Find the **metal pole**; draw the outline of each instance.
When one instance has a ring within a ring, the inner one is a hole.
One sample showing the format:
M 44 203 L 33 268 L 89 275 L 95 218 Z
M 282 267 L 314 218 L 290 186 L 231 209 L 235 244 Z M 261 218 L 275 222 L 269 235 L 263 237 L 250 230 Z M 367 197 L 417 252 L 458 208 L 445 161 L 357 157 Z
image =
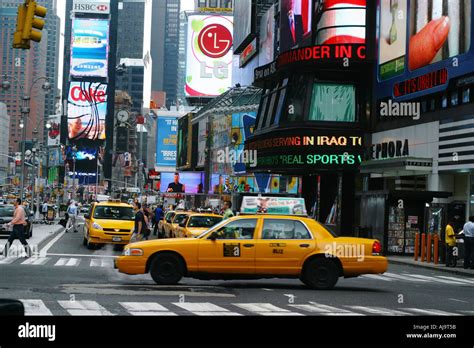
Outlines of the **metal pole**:
M 23 202 L 24 187 L 25 181 L 24 175 L 25 177 L 25 162 L 26 140 L 26 135 L 27 137 L 26 128 L 27 120 L 30 109 L 29 105 L 30 97 L 25 95 L 22 99 L 22 103 L 23 105 L 21 110 L 23 127 L 22 132 L 21 157 L 21 165 L 20 188 L 20 198 Z
M 76 172 L 75 165 L 76 167 L 76 162 L 75 153 L 73 153 L 73 178 L 72 195 L 72 199 L 75 199 L 75 195 L 76 191 L 75 190 Z
M 40 216 L 39 209 L 40 211 L 40 195 L 39 190 L 40 184 L 41 168 L 41 156 L 38 156 L 38 169 L 37 173 L 38 185 L 37 206 L 35 217 L 36 220 L 39 220 Z M 38 155 L 40 155 L 39 152 Z
M 97 161 L 97 168 L 96 177 L 95 194 L 96 199 L 97 201 L 98 190 L 99 174 L 99 160 L 98 155 L 96 159 Z M 112 195 L 111 196 L 112 198 Z

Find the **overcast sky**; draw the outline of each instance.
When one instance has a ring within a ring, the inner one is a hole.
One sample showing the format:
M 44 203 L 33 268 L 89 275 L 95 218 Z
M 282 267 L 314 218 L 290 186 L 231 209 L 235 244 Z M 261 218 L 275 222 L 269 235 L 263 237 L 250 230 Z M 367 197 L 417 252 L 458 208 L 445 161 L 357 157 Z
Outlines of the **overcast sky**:
M 63 71 L 64 65 L 62 64 L 64 59 L 64 49 L 63 51 L 64 43 L 65 13 L 65 9 L 66 1 L 60 0 L 57 3 L 57 8 L 58 14 L 61 19 L 61 38 L 60 42 L 59 63 L 60 61 L 59 67 L 59 71 L 58 88 L 62 88 L 62 81 Z M 181 11 L 188 11 L 194 9 L 194 0 L 181 0 Z M 153 0 L 154 2 L 159 1 L 165 1 L 163 0 Z

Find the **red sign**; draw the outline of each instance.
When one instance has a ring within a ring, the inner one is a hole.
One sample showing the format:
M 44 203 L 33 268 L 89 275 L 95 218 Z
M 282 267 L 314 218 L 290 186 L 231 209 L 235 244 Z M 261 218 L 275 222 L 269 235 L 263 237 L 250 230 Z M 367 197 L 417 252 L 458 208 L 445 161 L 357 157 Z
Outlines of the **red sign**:
M 448 71 L 445 67 L 443 69 L 419 76 L 415 78 L 406 80 L 395 84 L 393 89 L 393 93 L 394 97 L 401 97 L 410 94 L 422 91 L 443 85 L 447 84 L 449 79 L 448 76 Z
M 145 124 L 145 117 L 142 115 L 137 115 L 136 120 L 136 124 L 141 124 L 139 125 Z
M 199 47 L 203 53 L 207 56 L 211 58 L 220 58 L 224 56 L 228 53 L 232 46 L 233 41 L 232 34 L 226 27 L 220 24 L 211 24 L 202 29 L 199 34 L 198 41 Z
M 95 89 L 90 87 L 89 91 L 85 90 L 78 86 L 71 88 L 71 99 L 76 102 L 81 102 L 102 103 L 106 102 L 106 94 L 104 90 Z

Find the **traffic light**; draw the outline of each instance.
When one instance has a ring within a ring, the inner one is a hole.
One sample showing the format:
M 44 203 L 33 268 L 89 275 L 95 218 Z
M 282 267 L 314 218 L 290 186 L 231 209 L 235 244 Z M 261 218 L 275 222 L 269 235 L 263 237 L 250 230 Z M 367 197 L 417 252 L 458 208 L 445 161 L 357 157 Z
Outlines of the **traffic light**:
M 35 17 L 38 16 L 43 18 L 47 15 L 47 10 L 45 7 L 38 5 L 36 1 L 32 0 L 26 0 L 25 4 L 19 6 L 18 10 L 17 25 L 17 29 L 15 33 L 13 47 L 23 49 L 30 49 L 30 39 L 36 42 L 40 42 L 42 38 L 42 33 L 34 29 L 43 30 L 46 21 Z

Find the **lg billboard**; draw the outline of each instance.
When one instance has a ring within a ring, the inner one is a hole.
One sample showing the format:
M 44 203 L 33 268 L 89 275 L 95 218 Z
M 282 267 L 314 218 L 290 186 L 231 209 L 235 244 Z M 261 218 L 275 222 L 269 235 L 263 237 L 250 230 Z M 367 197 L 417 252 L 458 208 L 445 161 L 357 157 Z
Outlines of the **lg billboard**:
M 215 97 L 227 91 L 232 82 L 233 40 L 233 16 L 211 15 L 190 15 L 188 21 L 187 51 L 186 72 L 186 80 L 185 91 L 187 97 Z

